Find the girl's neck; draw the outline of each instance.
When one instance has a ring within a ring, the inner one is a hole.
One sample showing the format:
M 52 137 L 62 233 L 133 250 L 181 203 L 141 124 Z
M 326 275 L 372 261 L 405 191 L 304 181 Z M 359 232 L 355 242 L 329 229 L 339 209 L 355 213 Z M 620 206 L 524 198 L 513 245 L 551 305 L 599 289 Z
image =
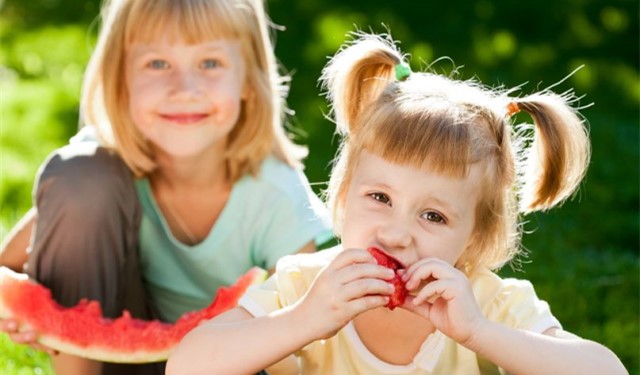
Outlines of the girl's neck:
M 223 152 L 216 152 L 205 155 L 199 155 L 183 157 L 176 157 L 170 156 L 159 151 L 156 155 L 157 168 L 148 176 L 152 186 L 166 188 L 171 190 L 194 189 L 204 189 L 208 190 L 221 185 L 227 185 L 228 181 L 228 171 L 226 162 L 223 156 Z
M 385 308 L 378 308 L 359 315 L 353 321 L 354 327 L 360 339 L 367 349 L 379 359 L 390 364 L 401 365 L 409 364 L 414 359 L 426 338 L 436 330 L 428 320 L 409 311 L 398 308 L 392 311 Z
M 229 198 L 232 186 L 227 170 L 226 163 L 219 152 L 211 155 L 201 155 L 189 158 L 161 157 L 156 158 L 158 165 L 155 171 L 148 176 L 153 194 L 175 238 L 184 244 L 193 245 L 201 242 L 208 236 L 219 217 Z

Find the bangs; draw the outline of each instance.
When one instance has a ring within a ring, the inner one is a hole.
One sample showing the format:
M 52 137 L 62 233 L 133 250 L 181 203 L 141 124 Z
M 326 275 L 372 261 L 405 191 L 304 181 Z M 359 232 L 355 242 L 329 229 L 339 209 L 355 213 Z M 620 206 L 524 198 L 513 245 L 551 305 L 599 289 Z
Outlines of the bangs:
M 192 1 L 157 0 L 153 1 L 133 1 L 129 19 L 136 22 L 128 22 L 126 29 L 125 40 L 128 45 L 135 42 L 140 43 L 152 43 L 166 36 L 171 44 L 181 40 L 188 44 L 194 44 L 209 40 L 222 39 L 238 39 L 243 35 L 247 35 L 253 19 L 249 5 L 244 2 L 230 1 L 190 0 Z
M 419 105 L 414 100 L 410 101 L 399 99 L 403 103 L 388 102 L 376 107 L 369 115 L 365 115 L 356 141 L 357 147 L 376 154 L 394 163 L 412 166 L 418 168 L 428 167 L 438 173 L 453 177 L 462 177 L 466 175 L 470 166 L 486 156 L 489 146 L 480 133 L 478 118 L 466 118 L 459 115 L 469 110 L 461 111 L 449 101 L 422 99 Z M 414 109 L 428 107 L 428 111 Z

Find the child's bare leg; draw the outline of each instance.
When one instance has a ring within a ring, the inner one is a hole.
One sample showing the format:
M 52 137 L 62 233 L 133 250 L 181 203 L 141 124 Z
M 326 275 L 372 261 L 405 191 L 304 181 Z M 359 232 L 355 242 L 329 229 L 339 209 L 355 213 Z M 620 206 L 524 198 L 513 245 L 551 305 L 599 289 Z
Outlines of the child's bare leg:
M 54 370 L 55 370 L 55 374 L 63 375 L 101 375 L 102 369 L 102 363 L 62 353 L 51 357 Z

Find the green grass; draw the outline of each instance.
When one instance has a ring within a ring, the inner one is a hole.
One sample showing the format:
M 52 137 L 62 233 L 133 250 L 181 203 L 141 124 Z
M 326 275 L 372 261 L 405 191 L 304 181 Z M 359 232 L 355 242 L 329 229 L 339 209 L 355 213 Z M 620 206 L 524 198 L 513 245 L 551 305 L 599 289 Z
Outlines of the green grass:
M 46 353 L 36 350 L 24 345 L 17 345 L 12 342 L 6 334 L 0 334 L 0 374 L 7 375 L 53 375 L 49 357 Z

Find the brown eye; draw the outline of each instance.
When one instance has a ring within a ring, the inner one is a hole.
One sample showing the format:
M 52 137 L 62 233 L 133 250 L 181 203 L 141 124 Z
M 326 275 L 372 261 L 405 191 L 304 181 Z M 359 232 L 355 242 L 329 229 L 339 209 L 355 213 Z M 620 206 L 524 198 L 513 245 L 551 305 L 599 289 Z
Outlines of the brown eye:
M 379 202 L 384 204 L 388 204 L 391 202 L 390 201 L 389 197 L 385 194 L 376 192 L 377 193 L 373 193 L 369 194 L 370 197 Z
M 446 222 L 444 218 L 438 213 L 433 211 L 428 211 L 423 214 L 422 217 L 426 220 L 430 222 L 437 223 L 444 223 Z

